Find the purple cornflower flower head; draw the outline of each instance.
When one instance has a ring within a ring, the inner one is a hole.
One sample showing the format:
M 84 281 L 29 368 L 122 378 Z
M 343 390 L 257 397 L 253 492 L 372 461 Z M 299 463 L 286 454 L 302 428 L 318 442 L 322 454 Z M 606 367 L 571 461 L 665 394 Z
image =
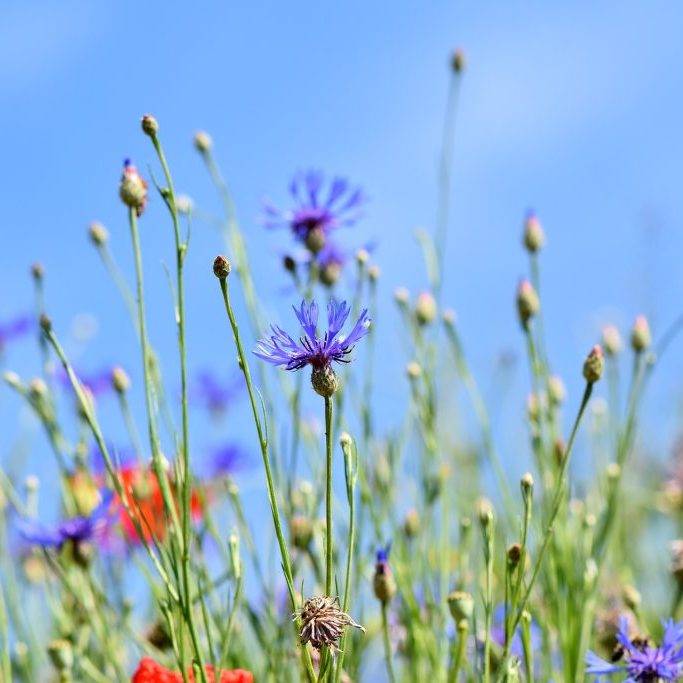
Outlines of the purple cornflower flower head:
M 358 341 L 367 334 L 370 322 L 366 308 L 363 310 L 348 336 L 339 335 L 350 313 L 350 308 L 346 302 L 331 300 L 327 306 L 328 331 L 321 337 L 317 337 L 318 306 L 313 300 L 308 304 L 303 300 L 299 308 L 293 307 L 295 314 L 305 333 L 297 342 L 279 326 L 271 325 L 272 336 L 261 338 L 254 352 L 256 356 L 277 366 L 282 366 L 288 370 L 298 370 L 308 365 L 312 367 L 311 381 L 314 389 L 319 395 L 328 398 L 334 394 L 338 386 L 336 376 L 331 365 L 332 361 L 339 363 L 350 363 L 349 355 Z
M 202 404 L 213 414 L 217 416 L 222 415 L 234 401 L 243 387 L 243 380 L 241 376 L 236 377 L 227 382 L 222 382 L 217 379 L 214 373 L 207 371 L 199 373 L 193 386 L 190 391 L 190 395 L 192 402 Z
M 379 548 L 376 554 L 376 566 L 384 566 L 388 565 L 389 556 L 390 556 L 392 542 L 390 541 L 383 547 Z
M 238 445 L 234 443 L 228 443 L 213 450 L 211 457 L 211 472 L 214 477 L 220 477 L 229 476 L 235 473 L 243 464 L 245 460 L 245 455 L 243 449 Z
M 0 324 L 0 352 L 4 349 L 9 342 L 17 338 L 22 336 L 31 330 L 33 326 L 33 319 L 27 315 L 22 315 L 3 324 Z
M 396 593 L 397 589 L 396 581 L 394 580 L 389 562 L 389 557 L 391 549 L 391 541 L 378 550 L 376 556 L 375 573 L 373 582 L 373 586 L 376 597 L 384 604 L 389 603 Z
M 631 640 L 628 635 L 628 620 L 622 616 L 617 636 L 618 642 L 623 651 L 624 663 L 620 664 L 605 661 L 591 651 L 587 653 L 585 661 L 587 665 L 585 673 L 600 676 L 616 673 L 627 673 L 626 683 L 651 683 L 655 681 L 679 681 L 683 674 L 683 622 L 674 623 L 673 619 L 663 622 L 664 634 L 661 645 L 653 648 L 646 642 Z
M 330 231 L 339 227 L 355 223 L 360 216 L 360 208 L 366 200 L 360 188 L 352 188 L 348 181 L 340 177 L 333 178 L 328 189 L 324 190 L 324 177 L 321 172 L 310 170 L 294 177 L 290 185 L 290 193 L 294 200 L 295 207 L 288 210 L 280 210 L 266 202 L 264 206 L 265 213 L 264 222 L 267 227 L 289 227 L 297 239 L 305 244 L 310 251 L 316 253 L 324 247 Z
M 23 538 L 30 543 L 46 547 L 55 547 L 59 549 L 70 540 L 76 547 L 82 543 L 95 542 L 103 538 L 116 518 L 116 510 L 112 508 L 113 492 L 107 491 L 102 494 L 102 499 L 98 506 L 87 516 L 78 516 L 67 519 L 51 527 L 45 526 L 32 519 L 23 518 L 18 521 L 18 529 Z

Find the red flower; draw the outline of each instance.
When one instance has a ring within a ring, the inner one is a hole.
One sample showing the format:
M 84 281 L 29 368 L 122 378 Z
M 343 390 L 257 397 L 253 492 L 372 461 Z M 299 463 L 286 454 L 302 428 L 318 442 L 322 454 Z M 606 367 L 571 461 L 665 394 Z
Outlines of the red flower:
M 144 657 L 140 662 L 138 667 L 131 680 L 132 683 L 182 683 L 183 679 L 182 675 L 168 670 L 150 658 Z M 218 681 L 215 679 L 212 667 L 207 665 L 206 670 L 209 683 L 253 683 L 253 677 L 252 673 L 241 669 L 231 670 L 230 671 L 222 670 Z M 195 683 L 195 678 L 193 673 L 189 670 L 188 678 L 191 683 Z
M 131 510 L 130 516 L 122 504 L 120 510 L 120 520 L 126 539 L 137 544 L 140 540 L 134 521 L 140 524 L 144 538 L 148 541 L 153 537 L 158 540 L 162 540 L 166 537 L 167 527 L 160 484 L 155 473 L 150 469 L 135 464 L 122 467 L 119 475 L 125 494 L 126 500 Z M 191 502 L 191 512 L 193 519 L 201 518 L 202 508 L 202 500 L 193 490 Z M 172 493 L 175 493 L 172 479 L 168 477 Z M 116 500 L 120 502 L 117 494 Z

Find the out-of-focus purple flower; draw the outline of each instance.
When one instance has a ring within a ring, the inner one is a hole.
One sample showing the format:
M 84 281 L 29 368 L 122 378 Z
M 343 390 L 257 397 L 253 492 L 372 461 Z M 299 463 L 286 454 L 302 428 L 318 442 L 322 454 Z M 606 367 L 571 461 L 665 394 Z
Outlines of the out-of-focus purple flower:
M 212 451 L 210 460 L 211 460 L 210 468 L 212 476 L 217 477 L 233 475 L 246 461 L 246 456 L 242 447 L 235 443 L 227 443 L 216 448 Z
M 66 542 L 71 541 L 76 545 L 86 542 L 96 542 L 104 537 L 116 518 L 116 510 L 112 506 L 113 494 L 110 490 L 102 493 L 102 500 L 90 515 L 73 517 L 65 520 L 51 527 L 43 525 L 33 519 L 21 518 L 17 523 L 18 529 L 23 538 L 31 544 L 61 548 Z
M 83 386 L 90 391 L 91 395 L 97 398 L 113 390 L 112 379 L 112 372 L 109 368 L 90 375 L 82 374 L 76 371 L 76 375 Z M 56 378 L 59 384 L 67 388 L 71 388 L 71 382 L 68 375 L 64 369 L 60 367 L 56 374 Z
M 330 231 L 339 227 L 355 223 L 360 218 L 360 210 L 365 201 L 361 188 L 353 188 L 345 178 L 334 177 L 327 188 L 322 172 L 310 170 L 294 177 L 290 185 L 290 193 L 296 205 L 291 209 L 285 210 L 278 209 L 268 202 L 264 203 L 264 223 L 269 227 L 289 227 L 299 241 L 304 242 L 311 251 L 318 252 L 325 244 Z
M 190 399 L 193 404 L 203 405 L 212 413 L 216 415 L 223 414 L 235 400 L 243 388 L 243 380 L 240 375 L 227 382 L 220 382 L 213 373 L 208 371 L 203 371 L 197 375 L 196 379 L 190 391 Z
M 505 609 L 504 605 L 499 605 L 494 611 L 491 632 L 491 640 L 502 649 L 505 645 Z M 521 633 L 521 626 L 518 627 L 513 635 L 510 647 L 510 654 L 522 661 L 524 657 L 524 651 Z M 540 648 L 542 635 L 539 627 L 533 620 L 530 625 L 530 630 L 531 648 L 533 652 Z M 483 653 L 483 641 L 478 641 L 477 646 L 480 652 Z
M 348 336 L 339 335 L 350 313 L 350 309 L 346 302 L 338 302 L 333 300 L 328 303 L 328 331 L 321 337 L 317 336 L 317 326 L 319 311 L 318 306 L 313 300 L 308 304 L 303 300 L 299 308 L 293 307 L 295 314 L 305 333 L 296 343 L 280 326 L 271 325 L 272 336 L 261 339 L 254 352 L 256 356 L 277 366 L 282 366 L 289 370 L 296 370 L 309 365 L 316 369 L 321 369 L 330 365 L 332 361 L 339 362 L 350 362 L 348 356 L 357 342 L 367 334 L 370 323 L 366 308 L 363 310 Z
M 624 664 L 605 661 L 591 651 L 587 653 L 585 662 L 587 667 L 584 673 L 601 676 L 616 673 L 624 673 L 629 675 L 625 681 L 629 683 L 647 683 L 655 681 L 679 681 L 683 674 L 683 622 L 676 623 L 671 619 L 663 623 L 664 633 L 661 645 L 655 648 L 644 642 L 630 640 L 628 633 L 629 624 L 626 618 L 622 617 L 617 637 L 619 644 L 623 650 Z
M 9 342 L 24 335 L 30 331 L 35 327 L 33 318 L 28 315 L 21 315 L 7 322 L 0 324 L 0 352 L 6 347 Z

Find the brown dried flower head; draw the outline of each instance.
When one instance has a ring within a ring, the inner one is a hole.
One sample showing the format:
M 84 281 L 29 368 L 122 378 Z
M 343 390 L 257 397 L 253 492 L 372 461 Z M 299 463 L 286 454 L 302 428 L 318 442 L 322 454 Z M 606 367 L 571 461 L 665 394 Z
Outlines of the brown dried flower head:
M 310 642 L 315 649 L 319 650 L 324 646 L 328 646 L 333 655 L 338 651 L 337 644 L 347 626 L 352 626 L 365 632 L 364 627 L 357 623 L 347 614 L 340 609 L 337 598 L 325 596 L 317 596 L 307 600 L 302 609 L 294 616 L 301 619 L 300 639 L 303 645 Z

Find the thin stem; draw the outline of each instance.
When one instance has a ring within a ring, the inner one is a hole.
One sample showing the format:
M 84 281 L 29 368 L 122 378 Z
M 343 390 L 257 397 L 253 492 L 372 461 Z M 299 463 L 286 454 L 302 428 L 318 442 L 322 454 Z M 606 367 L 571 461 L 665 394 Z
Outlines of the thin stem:
M 325 420 L 326 452 L 326 581 L 325 586 L 326 596 L 331 596 L 332 592 L 332 580 L 333 576 L 332 567 L 332 428 L 333 402 L 331 397 L 325 397 Z
M 454 647 L 455 653 L 452 666 L 448 678 L 449 683 L 456 683 L 462 666 L 467 642 L 468 622 L 463 619 L 457 626 L 457 641 L 454 641 Z
M 382 629 L 384 649 L 385 658 L 388 675 L 390 683 L 395 683 L 396 679 L 393 666 L 393 658 L 392 654 L 387 615 L 387 603 L 383 601 L 381 609 L 382 619 Z

